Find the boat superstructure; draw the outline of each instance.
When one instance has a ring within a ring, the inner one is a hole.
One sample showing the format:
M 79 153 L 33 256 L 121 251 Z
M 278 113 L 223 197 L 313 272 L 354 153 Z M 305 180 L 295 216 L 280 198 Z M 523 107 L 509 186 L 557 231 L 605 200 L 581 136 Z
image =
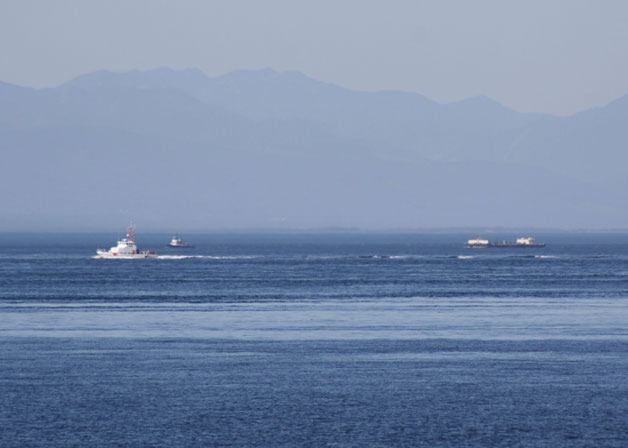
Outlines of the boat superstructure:
M 467 242 L 467 247 L 487 247 L 492 243 L 487 239 L 483 239 L 478 237 L 478 238 L 473 239 L 469 239 Z
M 515 244 L 519 247 L 544 247 L 545 245 L 546 244 L 540 243 L 539 243 L 532 237 L 521 237 L 516 239 Z
M 108 250 L 102 249 L 97 249 L 96 254 L 97 252 L 96 258 L 119 259 L 139 259 L 154 258 L 158 255 L 154 251 L 146 250 L 138 251 L 135 238 L 135 232 L 132 225 L 130 225 L 127 230 L 126 238 L 119 239 L 116 246 L 112 247 Z

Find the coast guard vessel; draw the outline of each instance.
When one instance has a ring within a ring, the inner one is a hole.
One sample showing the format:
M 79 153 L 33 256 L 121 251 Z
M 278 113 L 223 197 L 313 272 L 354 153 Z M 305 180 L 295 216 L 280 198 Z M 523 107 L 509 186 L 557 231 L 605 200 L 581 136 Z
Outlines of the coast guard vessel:
M 127 230 L 126 237 L 119 240 L 116 246 L 112 247 L 108 250 L 102 249 L 97 249 L 96 254 L 96 258 L 115 259 L 137 259 L 156 258 L 157 254 L 153 251 L 147 250 L 138 250 L 135 240 L 135 232 L 133 227 L 131 224 Z

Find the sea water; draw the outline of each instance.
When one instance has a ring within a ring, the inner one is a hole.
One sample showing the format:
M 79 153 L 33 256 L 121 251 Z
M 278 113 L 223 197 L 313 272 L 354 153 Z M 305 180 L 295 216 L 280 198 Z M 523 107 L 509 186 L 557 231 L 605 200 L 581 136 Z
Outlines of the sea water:
M 238 234 L 186 235 L 194 249 L 165 249 L 169 235 L 139 235 L 139 247 L 156 249 L 161 257 L 148 260 L 93 260 L 96 245 L 114 245 L 115 235 L 0 234 L 0 447 L 133 446 L 441 446 L 628 447 L 628 235 L 567 234 L 537 235 L 548 247 L 531 249 L 465 249 L 466 235 L 367 234 Z

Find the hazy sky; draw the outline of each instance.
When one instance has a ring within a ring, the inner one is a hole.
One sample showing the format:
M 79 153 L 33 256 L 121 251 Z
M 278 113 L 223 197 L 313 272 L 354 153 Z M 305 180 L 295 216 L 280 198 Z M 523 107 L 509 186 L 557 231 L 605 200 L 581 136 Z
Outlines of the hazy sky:
M 123 70 L 169 66 L 174 68 L 197 67 L 212 76 L 236 69 L 268 67 L 299 70 L 315 78 L 362 90 L 399 89 L 419 92 L 443 103 L 482 93 L 518 110 L 567 114 L 606 102 L 628 93 L 628 1 L 622 0 L 430 1 L 296 0 L 236 1 L 118 1 L 58 0 L 54 1 L 0 0 L 0 80 L 22 85 L 50 86 L 95 69 Z

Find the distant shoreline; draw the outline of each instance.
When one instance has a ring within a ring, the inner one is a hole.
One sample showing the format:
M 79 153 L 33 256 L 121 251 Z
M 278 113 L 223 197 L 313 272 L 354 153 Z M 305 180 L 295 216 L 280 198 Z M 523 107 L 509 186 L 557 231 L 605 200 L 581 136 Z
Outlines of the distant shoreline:
M 624 229 L 557 229 L 535 228 L 451 228 L 435 229 L 431 228 L 425 229 L 377 229 L 339 228 L 301 229 L 297 228 L 285 229 L 268 229 L 260 228 L 242 229 L 236 228 L 230 229 L 226 228 L 214 229 L 186 229 L 174 229 L 179 233 L 191 235 L 281 235 L 332 235 L 336 234 L 359 235 L 449 235 L 469 234 L 476 235 L 530 234 L 555 234 L 574 235 L 578 234 L 623 235 L 628 235 L 628 228 Z M 119 229 L 104 229 L 82 230 L 76 229 L 43 231 L 39 230 L 0 230 L 0 235 L 62 235 L 79 234 L 83 235 L 115 233 L 120 233 Z M 174 230 L 170 229 L 158 229 L 144 228 L 141 233 L 145 235 L 173 234 Z

